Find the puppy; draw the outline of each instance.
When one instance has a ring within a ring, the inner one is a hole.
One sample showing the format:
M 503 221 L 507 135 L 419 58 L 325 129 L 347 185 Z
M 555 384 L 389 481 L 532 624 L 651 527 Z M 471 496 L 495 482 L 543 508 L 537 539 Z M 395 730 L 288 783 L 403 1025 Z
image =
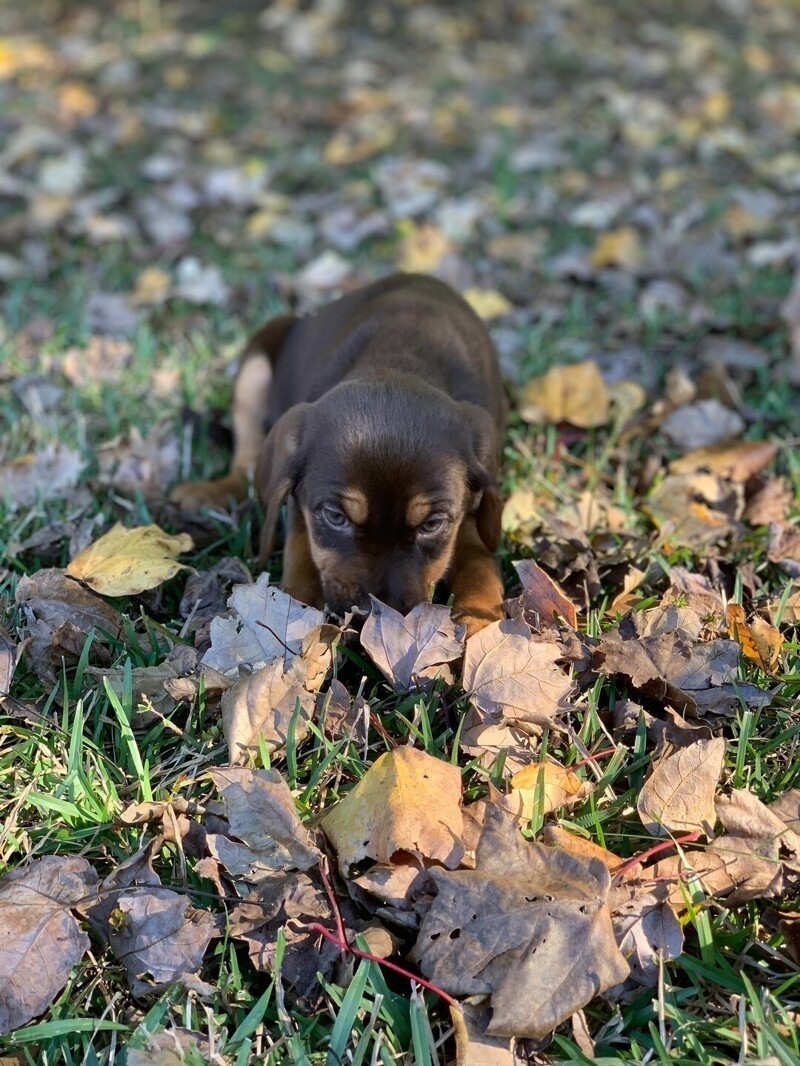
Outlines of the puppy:
M 503 585 L 494 555 L 500 539 L 501 503 L 497 481 L 506 403 L 493 345 L 483 324 L 467 303 L 441 281 L 423 275 L 398 274 L 368 285 L 301 319 L 287 314 L 270 320 L 249 342 L 235 385 L 233 403 L 234 454 L 230 474 L 218 480 L 179 485 L 172 497 L 185 509 L 225 505 L 230 498 L 243 499 L 252 472 L 265 515 L 260 547 L 260 566 L 265 565 L 274 547 L 281 506 L 289 500 L 282 587 L 296 599 L 341 614 L 353 608 L 369 609 L 369 593 L 403 613 L 430 597 L 434 585 L 444 580 L 453 596 L 454 617 L 466 624 L 469 635 L 502 616 Z

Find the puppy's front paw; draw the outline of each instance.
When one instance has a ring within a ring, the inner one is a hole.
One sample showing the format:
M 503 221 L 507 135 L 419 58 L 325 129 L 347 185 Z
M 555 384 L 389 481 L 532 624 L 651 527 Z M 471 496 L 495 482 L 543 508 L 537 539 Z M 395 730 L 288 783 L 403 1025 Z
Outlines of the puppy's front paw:
M 453 611 L 453 617 L 456 622 L 466 627 L 466 639 L 470 638 L 495 621 L 499 621 L 506 617 L 500 606 L 485 608 L 465 608 Z
M 187 482 L 176 486 L 170 494 L 170 500 L 175 503 L 185 512 L 196 513 L 205 509 L 228 509 L 232 501 L 237 502 L 244 498 L 244 484 L 241 478 L 230 475 L 216 480 Z

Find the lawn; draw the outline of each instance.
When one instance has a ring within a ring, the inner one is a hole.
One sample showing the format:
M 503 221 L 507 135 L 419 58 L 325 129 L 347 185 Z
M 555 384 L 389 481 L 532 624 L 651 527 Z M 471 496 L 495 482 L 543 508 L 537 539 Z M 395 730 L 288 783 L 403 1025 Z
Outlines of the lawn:
M 419 4 L 118 2 L 5 3 L 0 40 L 0 812 L 0 1051 L 3 1063 L 448 1063 L 605 1063 L 800 1063 L 800 718 L 800 93 L 800 10 L 792 0 L 743 5 L 583 3 Z M 382 642 L 309 619 L 253 581 L 260 517 L 257 501 L 188 521 L 167 498 L 176 481 L 221 475 L 231 454 L 228 409 L 236 357 L 253 329 L 290 306 L 301 313 L 394 269 L 434 273 L 465 294 L 490 327 L 513 402 L 504 452 L 504 566 L 510 620 L 467 643 L 437 606 L 442 656 L 424 670 L 389 617 Z M 123 590 L 63 571 L 116 524 L 191 536 L 157 580 Z M 240 677 L 234 651 L 241 627 L 257 635 Z M 486 674 L 493 655 L 504 663 L 502 683 Z

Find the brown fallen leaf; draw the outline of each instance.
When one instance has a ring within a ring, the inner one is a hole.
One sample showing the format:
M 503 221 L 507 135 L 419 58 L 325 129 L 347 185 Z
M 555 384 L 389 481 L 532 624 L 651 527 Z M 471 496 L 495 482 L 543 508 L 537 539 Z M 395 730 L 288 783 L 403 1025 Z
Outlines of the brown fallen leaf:
M 423 921 L 413 956 L 426 976 L 453 996 L 489 995 L 493 1015 L 485 1031 L 491 1036 L 541 1038 L 602 992 L 624 981 L 630 969 L 616 946 L 607 903 L 611 882 L 607 868 L 599 861 L 582 859 L 560 850 L 526 842 L 510 816 L 490 805 L 476 856 L 476 869 L 452 872 L 436 869 L 430 871 L 438 892 Z
M 438 677 L 447 685 L 453 685 L 454 675 L 451 664 L 463 655 L 465 627 L 454 622 L 447 607 L 425 603 L 419 604 L 406 616 L 370 596 L 372 606 L 361 632 L 361 644 L 387 679 L 398 690 L 416 689 L 429 692 Z
M 770 441 L 744 441 L 735 443 L 722 443 L 689 451 L 680 458 L 671 462 L 668 466 L 671 474 L 684 474 L 705 470 L 736 482 L 745 482 L 765 468 L 774 459 L 778 452 L 777 446 Z
M 632 985 L 636 995 L 642 987 L 649 988 L 657 985 L 661 962 L 674 960 L 683 952 L 684 938 L 680 920 L 666 897 L 663 886 L 657 886 L 649 891 L 641 891 L 628 882 L 614 891 L 614 901 L 611 905 L 613 926 L 620 950 L 630 964 L 630 975 L 625 985 Z
M 555 616 L 561 616 L 569 626 L 576 629 L 577 621 L 576 608 L 557 583 L 544 572 L 533 560 L 527 559 L 513 563 L 523 585 L 522 604 L 523 610 L 535 612 L 548 622 L 552 622 Z
M 0 626 L 0 699 L 9 693 L 19 654 L 19 646 L 10 636 L 4 627 Z
M 381 755 L 349 793 L 321 819 L 320 825 L 336 851 L 340 871 L 343 877 L 349 876 L 350 868 L 367 858 L 387 865 L 398 852 L 406 852 L 439 862 L 450 868 L 457 866 L 464 851 L 462 843 L 461 782 L 459 768 L 411 747 L 401 747 Z
M 98 884 L 97 874 L 85 859 L 77 856 L 46 856 L 5 874 L 0 881 L 0 941 L 4 945 L 0 955 L 0 1034 L 4 1034 L 25 1024 L 47 1008 L 65 985 L 73 968 L 89 948 L 89 939 L 69 910 Z
M 725 740 L 719 737 L 710 740 L 700 739 L 660 761 L 642 787 L 637 802 L 637 809 L 647 832 L 656 837 L 698 831 L 708 835 L 713 829 L 716 819 L 714 800 L 715 791 L 722 769 L 725 751 Z
M 741 486 L 723 481 L 714 474 L 693 473 L 667 476 L 652 490 L 642 508 L 652 519 L 660 532 L 660 541 L 672 547 L 686 546 L 694 549 L 723 542 L 733 531 L 743 511 Z
M 543 827 L 541 835 L 541 842 L 549 846 L 558 847 L 572 854 L 587 859 L 599 859 L 609 870 L 612 876 L 619 872 L 627 860 L 598 845 L 588 838 L 579 835 L 555 824 L 548 824 Z
M 320 860 L 321 852 L 314 846 L 311 834 L 299 818 L 289 786 L 275 769 L 255 770 L 238 767 L 211 769 L 210 776 L 220 793 L 229 825 L 228 835 L 210 832 L 208 837 L 210 853 L 221 862 L 232 876 L 255 884 L 277 872 L 308 870 Z
M 220 923 L 211 912 L 192 908 L 189 897 L 158 885 L 130 889 L 116 901 L 108 933 L 109 945 L 126 969 L 131 990 L 137 996 L 168 987 L 185 976 L 199 973 L 205 951 L 212 938 L 221 932 Z
M 308 665 L 298 656 L 286 668 L 282 658 L 274 659 L 254 673 L 240 678 L 221 696 L 223 726 L 231 763 L 241 763 L 257 752 L 261 742 L 271 752 L 284 747 L 291 733 L 298 743 L 308 734 L 308 722 L 313 713 L 315 702 L 314 695 L 306 686 Z
M 639 569 L 632 564 L 624 575 L 622 591 L 615 596 L 605 614 L 613 616 L 625 613 L 641 600 L 642 596 L 636 594 L 646 576 L 646 572 Z
M 12 460 L 0 466 L 0 501 L 12 512 L 31 508 L 38 502 L 61 497 L 78 483 L 85 464 L 79 452 L 62 444 L 48 446 L 41 451 Z
M 512 1048 L 512 1040 L 507 1037 L 491 1037 L 487 1035 L 486 1028 L 491 1018 L 491 1009 L 485 1002 L 473 1003 L 466 1001 L 458 1007 L 450 1005 L 450 1014 L 453 1025 L 456 1044 L 456 1055 L 455 1066 L 517 1066 L 519 1061 Z
M 193 542 L 188 534 L 168 535 L 156 525 L 127 528 L 118 522 L 112 529 L 75 557 L 66 568 L 66 574 L 79 580 L 100 594 L 113 597 L 133 595 L 157 587 L 186 566 L 177 562 L 176 555 L 192 550 Z
M 240 664 L 258 669 L 278 658 L 285 664 L 301 652 L 303 639 L 313 630 L 325 622 L 322 611 L 304 605 L 276 587 L 269 585 L 269 574 L 262 573 L 255 584 L 241 584 L 234 587 L 228 603 L 235 615 L 213 619 L 210 627 L 211 647 L 203 656 L 202 663 L 228 676 L 238 676 Z
M 596 363 L 591 360 L 566 366 L 556 366 L 543 375 L 533 379 L 525 386 L 520 397 L 520 414 L 524 421 L 554 423 L 567 422 L 580 428 L 590 428 L 607 424 L 610 416 L 610 401 L 608 389 Z
M 773 522 L 769 526 L 768 558 L 792 578 L 800 578 L 800 526 L 793 526 L 786 522 Z
M 745 521 L 754 526 L 768 526 L 773 523 L 782 523 L 787 517 L 794 499 L 794 494 L 786 479 L 782 477 L 772 477 L 764 480 L 751 492 L 748 485 L 748 496 L 743 516 Z
M 488 626 L 467 641 L 463 672 L 463 685 L 473 704 L 485 718 L 489 717 L 499 724 L 506 722 L 529 732 L 552 725 L 558 715 L 569 708 L 568 697 L 575 691 L 576 685 L 556 663 L 564 656 L 560 644 L 534 641 L 529 626 L 521 619 L 508 619 Z
M 100 485 L 111 486 L 122 495 L 133 496 L 140 492 L 146 500 L 163 494 L 166 487 L 178 478 L 180 454 L 179 443 L 171 426 L 155 425 L 144 438 L 136 427 L 99 445 L 97 449 L 97 459 L 99 468 L 97 480 Z
M 64 660 L 71 665 L 77 662 L 90 631 L 95 630 L 100 639 L 94 641 L 91 651 L 93 661 L 108 664 L 108 654 L 101 642 L 103 637 L 117 638 L 122 630 L 123 619 L 119 612 L 59 569 L 45 569 L 20 578 L 15 594 L 16 602 L 21 606 L 25 621 L 23 635 L 29 639 L 25 652 L 26 658 L 34 672 L 44 679 L 53 680 L 60 674 Z
M 770 673 L 774 671 L 780 659 L 783 643 L 783 639 L 778 629 L 759 616 L 754 616 L 748 625 L 744 608 L 740 604 L 728 603 L 727 610 L 728 629 L 730 637 L 741 645 L 744 655 L 766 672 Z

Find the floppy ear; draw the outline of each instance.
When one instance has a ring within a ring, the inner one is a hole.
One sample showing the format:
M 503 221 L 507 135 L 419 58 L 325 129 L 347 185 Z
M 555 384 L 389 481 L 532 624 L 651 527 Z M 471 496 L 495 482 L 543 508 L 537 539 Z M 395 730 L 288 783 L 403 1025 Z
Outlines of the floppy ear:
M 459 405 L 467 424 L 470 436 L 469 451 L 467 455 L 469 486 L 472 491 L 483 491 L 476 516 L 476 523 L 479 534 L 487 549 L 493 553 L 497 550 L 501 537 L 502 503 L 497 482 L 497 473 L 499 465 L 499 430 L 489 412 L 475 404 L 464 402 Z
M 290 408 L 275 424 L 269 432 L 263 444 L 256 463 L 255 484 L 264 512 L 264 521 L 261 532 L 258 564 L 261 569 L 266 565 L 275 545 L 277 527 L 281 506 L 298 481 L 302 468 L 304 427 L 311 404 L 303 403 Z

